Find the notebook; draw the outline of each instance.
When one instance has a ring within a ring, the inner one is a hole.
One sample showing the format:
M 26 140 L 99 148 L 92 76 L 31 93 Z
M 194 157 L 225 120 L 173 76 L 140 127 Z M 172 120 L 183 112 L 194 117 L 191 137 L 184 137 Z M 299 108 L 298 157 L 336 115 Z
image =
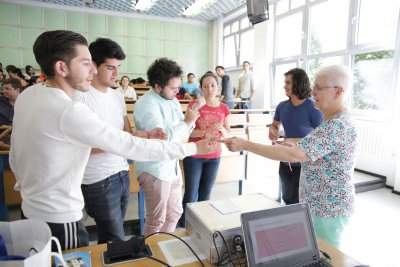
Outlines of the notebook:
M 313 264 L 317 264 L 314 266 L 332 266 L 326 261 L 321 259 L 308 205 L 305 203 L 291 205 L 241 214 L 241 220 L 247 260 L 249 267 L 263 267 L 306 266 Z

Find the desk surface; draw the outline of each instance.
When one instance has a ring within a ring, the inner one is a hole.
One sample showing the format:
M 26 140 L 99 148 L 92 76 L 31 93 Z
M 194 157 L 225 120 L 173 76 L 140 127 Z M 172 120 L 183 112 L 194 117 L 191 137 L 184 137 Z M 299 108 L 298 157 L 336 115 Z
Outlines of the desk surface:
M 336 267 L 349 267 L 354 266 L 360 263 L 354 259 L 338 250 L 334 248 L 322 240 L 318 240 L 319 248 L 323 251 L 328 253 L 332 259 L 331 264 Z M 93 246 L 85 247 L 73 250 L 66 251 L 65 253 L 78 250 L 81 251 L 91 251 L 91 258 L 93 267 L 98 267 L 103 266 L 102 261 L 102 254 L 106 249 L 106 244 L 102 244 Z M 149 244 L 153 252 L 155 258 L 159 259 L 166 262 L 166 259 L 157 244 L 160 241 L 171 239 L 172 237 L 168 235 L 161 235 L 150 236 L 146 241 L 146 244 Z M 126 267 L 131 266 L 138 267 L 165 266 L 150 259 L 143 259 L 141 260 L 115 265 L 117 267 Z M 189 264 L 181 265 L 183 267 L 196 266 L 200 266 L 199 262 L 194 262 Z M 175 233 L 177 236 L 182 237 L 186 235 L 185 230 Z M 205 266 L 215 266 L 207 260 L 203 260 Z

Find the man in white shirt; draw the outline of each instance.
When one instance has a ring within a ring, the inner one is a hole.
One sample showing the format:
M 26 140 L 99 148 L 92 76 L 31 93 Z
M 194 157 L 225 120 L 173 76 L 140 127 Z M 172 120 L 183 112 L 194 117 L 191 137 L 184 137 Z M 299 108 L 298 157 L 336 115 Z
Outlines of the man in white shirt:
M 239 83 L 237 92 L 236 96 L 241 98 L 242 101 L 249 101 L 240 105 L 242 106 L 240 107 L 251 109 L 252 107 L 252 103 L 251 103 L 254 93 L 255 89 L 254 84 L 254 78 L 253 73 L 250 69 L 250 65 L 249 61 L 244 61 L 243 64 L 243 72 L 239 77 Z
M 28 88 L 18 97 L 14 107 L 14 117 L 10 156 L 10 165 L 16 177 L 15 189 L 21 192 L 22 202 L 21 206 L 23 218 L 35 218 L 48 223 L 54 237 L 59 238 L 63 250 L 88 245 L 88 235 L 82 219 L 83 197 L 80 188 L 86 164 L 92 147 L 133 159 L 143 161 L 181 158 L 198 153 L 208 153 L 217 149 L 207 144 L 210 140 L 201 143 L 176 144 L 158 140 L 148 140 L 135 137 L 128 133 L 115 128 L 104 122 L 85 105 L 70 99 L 76 91 L 87 91 L 96 72 L 85 38 L 81 34 L 63 30 L 43 32 L 36 40 L 33 47 L 35 57 L 47 79 L 46 83 L 37 84 Z
M 129 200 L 130 192 L 129 166 L 126 158 L 112 153 L 102 151 L 97 148 L 92 148 L 88 163 L 86 167 L 81 187 L 85 203 L 86 212 L 95 220 L 98 231 L 98 243 L 105 243 L 117 238 L 124 239 L 124 233 L 123 224 Z M 74 100 L 84 103 L 104 121 L 114 127 L 140 137 L 162 138 L 166 139 L 167 135 L 162 129 L 158 128 L 150 132 L 146 131 L 132 131 L 127 115 L 126 106 L 124 99 L 120 92 L 111 88 L 117 79 L 121 61 L 125 59 L 125 54 L 120 46 L 115 42 L 106 38 L 99 38 L 90 44 L 89 49 L 94 64 L 97 70 L 97 74 L 93 76 L 92 84 L 87 92 L 77 91 L 73 97 Z

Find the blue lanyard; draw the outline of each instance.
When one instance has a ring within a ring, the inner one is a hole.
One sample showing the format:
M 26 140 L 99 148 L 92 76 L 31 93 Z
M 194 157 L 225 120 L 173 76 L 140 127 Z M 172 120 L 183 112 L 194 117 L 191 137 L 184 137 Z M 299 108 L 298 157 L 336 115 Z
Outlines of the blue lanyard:
M 3 239 L 1 235 L 0 236 L 0 261 L 20 260 L 24 260 L 25 258 L 25 257 L 13 255 L 9 255 L 7 254 L 7 250 Z

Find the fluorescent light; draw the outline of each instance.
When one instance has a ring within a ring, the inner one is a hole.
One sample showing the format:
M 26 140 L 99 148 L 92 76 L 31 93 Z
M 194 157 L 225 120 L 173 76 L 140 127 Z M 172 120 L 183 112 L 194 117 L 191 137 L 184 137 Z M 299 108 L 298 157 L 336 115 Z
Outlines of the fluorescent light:
M 182 12 L 182 15 L 187 16 L 193 16 L 198 14 L 215 2 L 217 1 L 215 0 L 197 0 L 190 6 Z
M 152 5 L 152 0 L 137 0 L 135 7 L 136 10 L 143 10 L 143 11 L 151 7 Z

